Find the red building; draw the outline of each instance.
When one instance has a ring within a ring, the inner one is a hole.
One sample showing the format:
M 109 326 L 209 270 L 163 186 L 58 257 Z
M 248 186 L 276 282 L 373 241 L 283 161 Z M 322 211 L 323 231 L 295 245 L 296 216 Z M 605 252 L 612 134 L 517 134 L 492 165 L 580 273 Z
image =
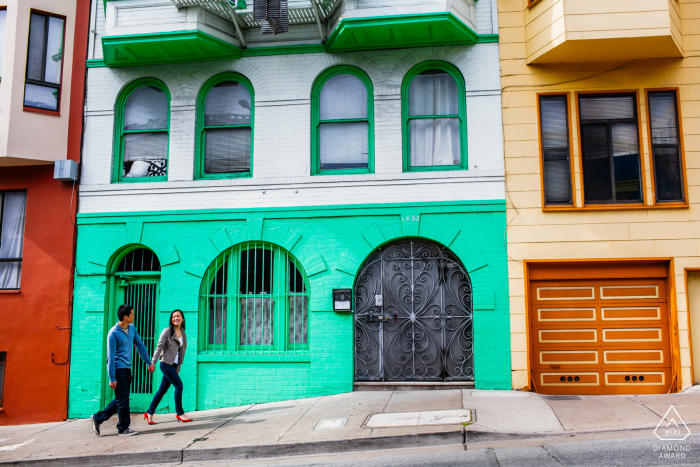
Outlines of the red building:
M 65 420 L 67 415 L 75 228 L 77 201 L 77 164 L 80 158 L 84 97 L 85 63 L 88 37 L 90 0 L 6 0 L 6 6 L 0 6 L 0 144 L 0 425 L 34 423 Z M 55 170 L 56 165 L 63 166 L 63 171 Z

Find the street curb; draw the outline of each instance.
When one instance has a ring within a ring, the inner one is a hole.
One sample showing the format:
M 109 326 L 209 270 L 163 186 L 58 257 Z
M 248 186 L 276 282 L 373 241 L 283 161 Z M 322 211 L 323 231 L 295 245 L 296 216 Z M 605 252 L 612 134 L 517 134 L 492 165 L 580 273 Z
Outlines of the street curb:
M 381 437 L 288 444 L 251 446 L 240 446 L 228 448 L 210 448 L 177 450 L 92 456 L 41 459 L 0 462 L 0 466 L 82 467 L 104 467 L 130 465 L 140 465 L 200 461 L 235 460 L 336 453 L 379 449 L 417 447 L 459 444 L 465 444 L 465 433 L 462 426 L 453 430 L 444 432 Z

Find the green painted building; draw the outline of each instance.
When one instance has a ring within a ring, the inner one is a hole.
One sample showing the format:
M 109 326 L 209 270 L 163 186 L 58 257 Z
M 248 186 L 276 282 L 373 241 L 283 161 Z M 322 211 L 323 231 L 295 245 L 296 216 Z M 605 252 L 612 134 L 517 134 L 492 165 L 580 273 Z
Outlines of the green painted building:
M 183 309 L 189 346 L 182 370 L 185 411 L 333 394 L 395 382 L 505 389 L 511 388 L 510 339 L 506 259 L 503 151 L 494 2 L 463 0 L 456 11 L 413 11 L 397 2 L 329 2 L 311 22 L 291 21 L 288 33 L 263 37 L 248 8 L 235 10 L 232 17 L 198 6 L 157 10 L 166 23 L 149 21 L 150 10 L 135 0 L 100 3 L 92 18 L 99 32 L 90 50 L 86 127 L 80 193 L 70 381 L 70 417 L 88 417 L 113 398 L 106 381 L 105 334 L 116 323 L 116 308 L 124 302 L 135 306 L 138 332 L 151 350 L 173 309 Z M 145 410 L 161 379 L 160 370 L 151 376 L 137 359 L 133 366 L 132 411 Z M 158 411 L 173 412 L 172 396 L 165 396 Z

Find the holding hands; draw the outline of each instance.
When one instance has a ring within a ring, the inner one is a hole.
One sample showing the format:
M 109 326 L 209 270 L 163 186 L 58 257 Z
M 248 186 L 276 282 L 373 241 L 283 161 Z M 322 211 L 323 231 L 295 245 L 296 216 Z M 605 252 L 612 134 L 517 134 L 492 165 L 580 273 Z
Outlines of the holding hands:
M 155 364 L 153 363 L 151 363 L 147 368 L 149 372 L 154 373 L 155 371 Z

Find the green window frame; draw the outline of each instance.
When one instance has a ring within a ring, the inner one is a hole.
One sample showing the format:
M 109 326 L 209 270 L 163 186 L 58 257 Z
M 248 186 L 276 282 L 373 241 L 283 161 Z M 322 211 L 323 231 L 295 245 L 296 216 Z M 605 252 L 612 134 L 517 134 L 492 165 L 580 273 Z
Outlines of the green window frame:
M 254 89 L 251 82 L 247 78 L 240 74 L 231 72 L 227 72 L 215 76 L 208 80 L 203 86 L 199 94 L 197 105 L 196 149 L 195 172 L 195 179 L 226 179 L 235 178 L 252 177 L 253 173 L 254 135 L 255 103 L 255 96 Z M 205 172 L 205 139 L 207 130 L 226 129 L 232 128 L 250 128 L 250 169 L 246 172 L 238 172 L 207 174 Z M 215 86 L 228 81 L 232 81 L 240 83 L 246 88 L 250 95 L 250 120 L 249 124 L 210 126 L 205 125 L 205 108 L 207 95 Z
M 170 122 L 170 116 L 171 96 L 167 87 L 162 81 L 151 78 L 143 78 L 135 81 L 126 86 L 120 94 L 116 104 L 115 113 L 115 134 L 113 176 L 113 182 L 124 183 L 135 183 L 167 181 L 168 177 Z M 166 133 L 168 136 L 168 144 L 166 150 L 166 158 L 165 175 L 161 176 L 129 177 L 125 177 L 122 175 L 124 164 L 125 138 L 131 134 L 140 134 L 152 133 Z M 128 100 L 136 90 L 146 86 L 154 87 L 164 92 L 168 103 L 166 128 L 162 129 L 134 130 L 124 130 L 125 107 Z
M 200 323 L 199 344 L 199 353 L 220 354 L 258 354 L 288 352 L 309 352 L 308 340 L 310 292 L 307 278 L 299 261 L 290 253 L 278 245 L 263 241 L 253 241 L 236 245 L 221 253 L 212 263 L 204 275 L 200 291 L 199 310 Z
M 312 87 L 311 100 L 311 175 L 346 174 L 374 173 L 374 105 L 373 86 L 371 80 L 365 72 L 355 67 L 342 65 L 331 68 L 320 74 Z M 320 125 L 331 123 L 351 123 L 354 122 L 368 122 L 368 168 L 331 169 L 321 169 Z M 360 78 L 367 90 L 367 118 L 359 118 L 332 120 L 320 120 L 320 96 L 322 88 L 332 77 L 347 74 Z
M 454 66 L 446 62 L 431 60 L 416 65 L 407 73 L 403 80 L 401 93 L 402 109 L 403 166 L 404 172 L 440 171 L 447 170 L 464 170 L 468 168 L 467 145 L 466 87 L 464 79 L 460 71 Z M 437 118 L 459 118 L 458 126 L 460 146 L 459 150 L 460 158 L 460 164 L 456 165 L 411 166 L 410 141 L 410 121 L 420 119 L 434 119 Z M 456 81 L 458 98 L 458 114 L 421 116 L 409 116 L 409 87 L 417 75 L 431 70 L 440 70 L 450 75 Z

